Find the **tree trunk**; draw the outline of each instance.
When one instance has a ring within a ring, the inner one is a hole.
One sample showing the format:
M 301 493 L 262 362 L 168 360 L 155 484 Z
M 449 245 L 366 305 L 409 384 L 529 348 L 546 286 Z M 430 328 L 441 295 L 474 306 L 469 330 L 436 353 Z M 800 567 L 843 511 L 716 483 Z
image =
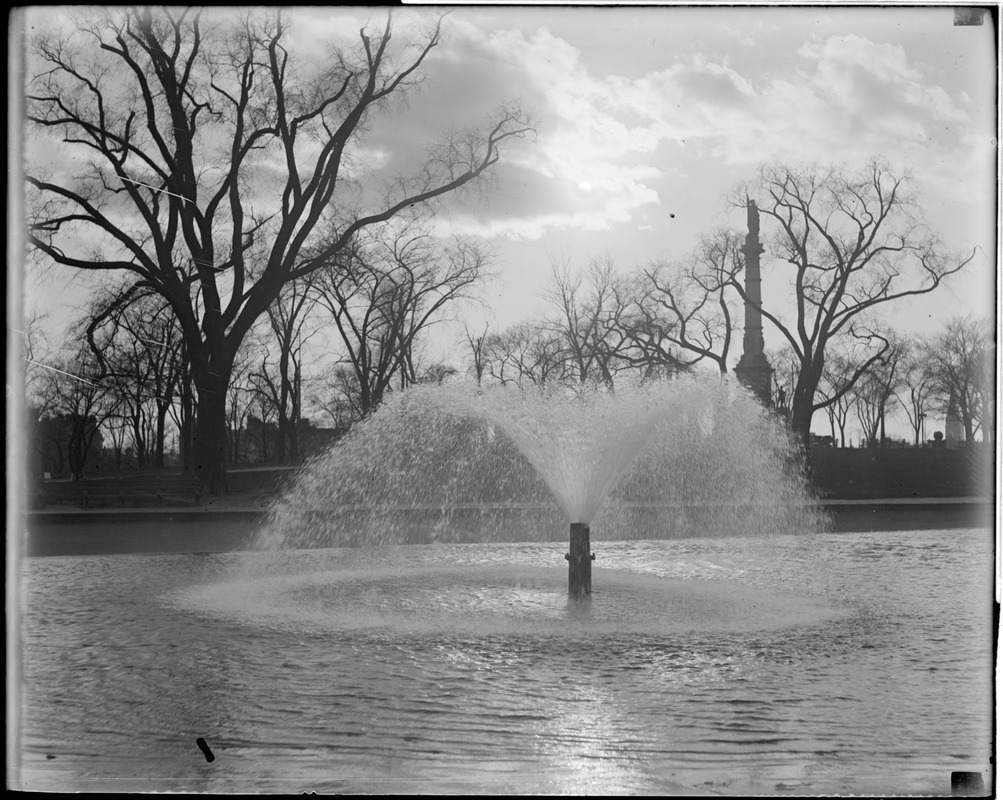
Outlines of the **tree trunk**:
M 179 457 L 183 473 L 189 475 L 194 475 L 194 471 L 192 453 L 192 446 L 194 433 L 194 429 L 191 408 L 191 402 L 189 397 L 188 409 L 182 411 L 182 420 L 179 430 Z
M 802 450 L 807 457 L 809 449 L 808 445 L 813 414 L 813 391 L 808 391 L 799 384 L 795 389 L 791 407 L 791 428 L 792 432 L 799 442 Z
M 966 444 L 974 442 L 974 434 L 975 428 L 973 415 L 971 405 L 964 400 L 964 395 L 962 395 L 961 409 L 960 407 L 963 426 L 965 433 L 965 438 Z
M 301 392 L 302 388 L 300 366 L 299 362 L 295 360 L 293 383 L 291 390 L 291 409 L 289 435 L 289 461 L 294 464 L 299 464 L 299 442 L 298 437 L 301 412 Z
M 83 428 L 87 423 L 87 419 L 74 418 L 70 440 L 68 446 L 68 455 L 72 481 L 79 482 L 83 480 L 84 467 L 86 456 L 86 448 L 85 433 Z
M 162 469 L 165 465 L 165 455 L 166 417 L 169 407 L 165 404 L 157 404 L 157 412 L 155 442 L 154 459 L 154 466 Z
M 181 353 L 182 367 L 179 395 L 179 454 L 183 474 L 194 476 L 193 457 L 192 459 L 194 428 L 194 400 L 192 390 L 192 382 L 191 367 L 188 361 L 187 347 L 182 345 Z
M 277 432 L 275 454 L 275 463 L 279 465 L 283 465 L 287 463 L 286 448 L 286 444 L 288 436 L 288 423 L 286 411 L 284 407 L 280 407 L 277 426 Z
M 224 371 L 221 366 L 216 365 L 217 375 L 206 370 L 206 375 L 196 377 L 198 389 L 197 417 L 198 423 L 195 438 L 195 459 L 193 475 L 201 480 L 203 493 L 213 496 L 226 494 L 226 459 L 227 443 L 226 392 L 229 376 L 229 370 Z
M 289 423 L 288 407 L 289 403 L 289 382 L 288 378 L 289 360 L 289 342 L 282 342 L 279 363 L 279 390 L 276 453 L 276 463 L 282 465 L 287 463 L 287 447 Z
M 360 394 L 359 398 L 360 414 L 363 418 L 367 417 L 374 408 L 376 401 L 365 378 L 360 379 Z
M 146 465 L 146 444 L 144 440 L 142 429 L 142 421 L 139 413 L 134 413 L 131 419 L 133 430 L 133 434 L 138 468 L 143 469 Z
M 70 437 L 67 448 L 67 458 L 72 482 L 78 482 L 82 480 L 82 467 L 79 460 L 78 436 L 76 430 L 76 425 L 75 425 Z
M 966 438 L 966 444 L 974 441 L 974 423 L 970 417 L 964 421 L 964 426 Z

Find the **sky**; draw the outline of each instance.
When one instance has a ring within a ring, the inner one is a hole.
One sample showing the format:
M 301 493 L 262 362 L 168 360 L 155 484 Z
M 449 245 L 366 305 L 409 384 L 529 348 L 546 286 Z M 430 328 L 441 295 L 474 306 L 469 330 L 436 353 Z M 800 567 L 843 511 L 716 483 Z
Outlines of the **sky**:
M 541 313 L 555 261 L 583 269 L 591 259 L 609 255 L 625 273 L 656 260 L 683 258 L 715 227 L 744 227 L 745 211 L 729 207 L 727 195 L 764 163 L 840 163 L 855 169 L 876 155 L 909 172 L 927 221 L 951 250 L 978 252 L 970 267 L 940 290 L 889 310 L 884 321 L 907 334 L 933 331 L 957 313 L 992 314 L 996 291 L 996 64 L 993 26 L 954 26 L 952 7 L 724 7 L 720 6 L 592 7 L 459 6 L 407 8 L 394 11 L 396 42 L 406 42 L 446 11 L 444 41 L 427 57 L 421 89 L 371 123 L 356 155 L 372 174 L 408 174 L 445 132 L 485 124 L 503 103 L 517 103 L 532 116 L 537 133 L 506 148 L 489 184 L 448 202 L 437 220 L 439 234 L 474 236 L 492 249 L 496 277 L 481 289 L 482 304 L 457 311 L 458 323 L 443 326 L 431 347 L 452 358 L 462 325 L 500 329 Z M 321 62 L 330 43 L 355 44 L 361 24 L 384 25 L 385 8 L 303 7 L 290 9 L 292 52 L 306 64 Z M 58 320 L 80 305 L 81 278 L 64 273 L 25 277 L 26 310 L 43 301 Z M 765 304 L 779 301 L 789 280 L 782 266 L 763 260 Z M 781 344 L 777 335 L 766 326 L 767 349 Z M 68 288 L 54 305 L 52 283 Z
M 717 227 L 744 225 L 744 211 L 729 208 L 725 195 L 763 163 L 842 162 L 854 168 L 876 154 L 912 170 L 928 221 L 952 248 L 981 247 L 980 263 L 948 293 L 913 304 L 901 320 L 902 327 L 921 328 L 950 310 L 986 306 L 993 293 L 984 291 L 995 270 L 995 63 L 991 27 L 954 27 L 951 8 L 899 9 L 703 8 L 462 9 L 451 14 L 451 38 L 429 68 L 429 91 L 413 115 L 440 118 L 432 88 L 443 60 L 462 65 L 462 83 L 440 96 L 453 111 L 473 106 L 485 95 L 519 98 L 538 115 L 538 138 L 521 144 L 498 171 L 498 189 L 479 209 L 455 211 L 454 229 L 503 242 L 505 265 L 492 305 L 502 326 L 540 303 L 521 298 L 541 295 L 554 257 L 581 264 L 608 251 L 625 270 L 659 257 L 679 257 L 693 249 L 699 235 Z M 764 281 L 784 277 L 764 263 Z

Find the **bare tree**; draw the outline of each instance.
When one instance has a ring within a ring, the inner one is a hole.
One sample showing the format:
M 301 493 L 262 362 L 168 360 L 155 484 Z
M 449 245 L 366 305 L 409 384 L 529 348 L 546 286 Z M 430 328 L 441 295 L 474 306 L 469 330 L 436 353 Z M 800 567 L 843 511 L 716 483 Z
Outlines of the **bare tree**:
M 632 320 L 631 339 L 643 352 L 650 352 L 677 367 L 687 367 L 705 358 L 713 361 L 722 375 L 728 372 L 727 364 L 734 328 L 732 305 L 735 297 L 730 285 L 744 266 L 742 251 L 743 237 L 734 231 L 722 229 L 702 238 L 699 247 L 686 263 L 681 265 L 665 263 L 656 264 L 643 270 L 639 297 Z M 678 355 L 678 350 L 686 351 L 691 357 L 685 359 Z M 667 347 L 677 348 L 671 352 Z
M 103 423 L 117 412 L 118 400 L 116 394 L 107 390 L 102 384 L 103 372 L 83 337 L 78 336 L 75 345 L 66 357 L 58 359 L 47 374 L 52 386 L 49 392 L 56 399 L 52 411 L 53 416 L 64 422 L 67 459 L 72 479 L 76 481 L 82 480 L 85 466 L 95 441 L 100 439 L 100 430 Z
M 827 359 L 822 379 L 819 385 L 819 396 L 824 400 L 832 400 L 824 406 L 830 425 L 830 429 L 834 444 L 838 442 L 840 447 L 846 448 L 846 427 L 853 404 L 853 394 L 843 391 L 856 372 L 856 362 L 851 354 L 837 351 L 831 353 Z M 797 364 L 793 369 L 794 379 L 789 383 L 793 386 L 796 382 Z
M 102 293 L 92 305 L 86 336 L 107 380 L 113 384 L 121 402 L 120 412 L 128 419 L 139 467 L 145 467 L 150 460 L 157 467 L 163 467 L 167 419 L 178 385 L 187 366 L 182 359 L 182 337 L 174 315 L 161 297 L 150 290 L 134 285 L 128 285 L 111 294 Z
M 115 393 L 118 400 L 116 417 L 124 422 L 124 427 L 129 431 L 138 467 L 145 468 L 150 447 L 147 435 L 151 396 L 148 394 L 151 375 L 149 359 L 144 358 L 145 344 L 122 329 L 119 318 L 113 317 L 111 325 L 101 326 L 102 322 L 108 321 L 98 309 L 94 309 L 87 328 L 87 339 L 94 354 L 101 365 L 100 374 L 94 377 L 104 381 L 109 390 Z M 117 454 L 120 467 L 121 454 Z M 115 442 L 120 446 L 125 442 Z
M 230 464 L 247 464 L 253 459 L 260 462 L 268 460 L 268 439 L 265 425 L 273 409 L 267 398 L 262 398 L 253 378 L 254 369 L 259 362 L 264 347 L 256 335 L 246 338 L 234 361 L 232 376 L 227 388 L 226 416 L 227 432 L 227 459 Z M 257 401 L 261 416 L 260 425 L 256 430 L 251 421 L 253 405 Z M 196 418 L 196 435 L 200 435 L 201 421 Z
M 471 357 L 471 369 L 477 381 L 477 385 L 481 387 L 487 366 L 488 351 L 485 345 L 488 338 L 488 326 L 486 325 L 481 333 L 473 333 L 468 325 L 464 327 L 464 339 L 469 349 Z
M 452 376 L 458 374 L 457 368 L 451 364 L 439 362 L 431 365 L 422 369 L 417 381 L 418 383 L 433 384 L 441 384 Z
M 182 338 L 179 347 L 176 363 L 179 375 L 175 402 L 168 407 L 168 412 L 177 429 L 178 435 L 177 441 L 182 471 L 189 475 L 194 474 L 193 457 L 196 422 L 196 412 L 195 389 L 192 377 L 191 368 L 184 339 Z
M 883 305 L 935 290 L 944 279 L 964 268 L 976 254 L 962 257 L 944 252 L 939 240 L 920 222 L 908 191 L 908 179 L 875 160 L 857 173 L 840 168 L 769 166 L 761 168 L 753 184 L 740 187 L 734 204 L 746 207 L 746 197 L 756 197 L 758 209 L 774 223 L 775 231 L 768 248 L 775 261 L 791 265 L 794 318 L 760 304 L 754 304 L 785 338 L 800 365 L 791 400 L 791 428 L 806 445 L 813 414 L 836 399 L 819 400 L 818 391 L 830 345 L 848 336 L 867 349 L 847 385 L 846 391 L 887 352 L 888 343 L 879 333 L 864 324 L 867 315 Z M 745 302 L 752 302 L 737 278 L 731 282 Z
M 26 118 L 38 136 L 53 136 L 79 165 L 74 174 L 51 177 L 26 169 L 32 200 L 29 243 L 55 263 L 83 270 L 125 270 L 166 299 L 180 323 L 196 389 L 199 434 L 196 469 L 209 493 L 225 492 L 226 396 L 235 357 L 245 336 L 286 285 L 325 265 L 363 230 L 458 189 L 484 174 L 499 158 L 499 146 L 530 131 L 517 110 L 504 110 L 478 135 L 452 135 L 412 177 L 395 179 L 373 203 L 345 194 L 343 168 L 374 115 L 418 86 L 422 62 L 441 41 L 440 24 L 415 46 L 397 46 L 389 19 L 382 31 L 360 30 L 356 50 L 336 52 L 325 64 L 297 63 L 283 9 L 217 16 L 204 9 L 109 8 L 90 14 L 65 35 L 37 37 L 31 56 Z M 314 234 L 323 219 L 323 242 Z
M 23 330 L 19 331 L 21 335 L 22 357 L 25 362 L 25 393 L 26 407 L 32 410 L 36 417 L 45 415 L 53 402 L 53 398 L 50 393 L 49 368 L 46 363 L 50 356 L 51 347 L 44 329 L 45 314 L 36 312 L 25 316 L 22 322 Z
M 27 413 L 27 439 L 30 443 L 32 472 L 41 473 L 46 471 L 46 464 L 53 460 L 59 463 L 62 459 L 61 443 L 50 435 L 53 427 L 51 419 L 57 399 L 54 389 L 51 347 L 44 329 L 45 313 L 34 312 L 26 315 L 22 321 L 23 330 L 15 331 L 20 334 L 21 356 L 25 363 L 24 372 L 24 387 L 25 409 Z M 46 456 L 51 449 L 56 451 L 56 459 L 51 459 Z
M 909 343 L 903 356 L 900 370 L 901 380 L 898 385 L 897 398 L 907 417 L 914 434 L 914 442 L 917 447 L 921 445 L 921 434 L 934 387 L 933 374 L 928 364 L 923 343 L 915 341 Z
M 357 408 L 353 406 L 353 400 L 357 401 L 359 393 L 354 383 L 347 389 L 344 384 L 346 378 L 351 384 L 351 370 L 344 365 L 334 365 L 324 374 L 315 376 L 311 381 L 310 401 L 315 408 L 327 415 L 335 429 L 346 429 L 361 417 Z
M 112 456 L 115 470 L 121 471 L 125 465 L 125 455 L 132 427 L 129 417 L 120 413 L 114 413 L 105 420 L 102 428 L 111 444 Z
M 316 331 L 316 326 L 311 326 L 309 312 L 316 299 L 311 290 L 312 280 L 318 273 L 313 273 L 304 279 L 287 284 L 266 313 L 273 342 L 278 349 L 274 365 L 271 360 L 271 349 L 266 347 L 258 371 L 252 375 L 260 396 L 273 404 L 277 418 L 276 462 L 281 464 L 300 461 L 298 431 L 301 419 L 303 392 L 302 367 L 303 349 Z
M 800 372 L 800 360 L 788 347 L 782 346 L 765 352 L 767 359 L 774 369 L 773 384 L 774 404 L 780 410 L 789 414 L 789 403 Z
M 337 363 L 330 366 L 324 375 L 317 380 L 318 387 L 313 397 L 313 403 L 330 417 L 336 427 L 346 427 L 363 418 L 363 410 L 361 406 L 362 393 L 356 372 L 347 364 Z
M 986 357 L 990 344 L 987 321 L 970 316 L 954 318 L 948 322 L 943 331 L 932 338 L 923 351 L 931 374 L 932 390 L 942 410 L 946 411 L 952 396 L 965 431 L 966 441 L 971 443 L 982 427 L 987 408 L 991 404 L 986 402 L 991 394 L 991 360 Z
M 612 387 L 616 372 L 631 366 L 628 354 L 631 343 L 625 322 L 631 302 L 627 284 L 616 271 L 613 259 L 607 255 L 591 261 L 584 273 L 573 274 L 568 263 L 552 264 L 552 286 L 546 297 L 555 314 L 547 324 L 560 340 L 569 372 L 578 383 L 603 383 Z
M 565 381 L 568 370 L 562 340 L 548 325 L 535 322 L 524 322 L 487 337 L 484 345 L 486 352 L 486 369 L 491 378 L 501 384 L 530 385 L 542 386 Z
M 346 253 L 317 275 L 313 287 L 317 305 L 327 311 L 338 332 L 345 354 L 344 363 L 351 368 L 359 393 L 358 406 L 363 416 L 378 407 L 387 391 L 416 382 L 415 348 L 421 335 L 434 325 L 451 305 L 469 297 L 473 287 L 487 272 L 487 254 L 473 243 L 458 239 L 448 243 L 437 240 L 430 235 L 426 218 L 401 216 L 395 223 L 371 229 L 366 235 L 358 236 Z
M 618 320 L 627 344 L 620 356 L 646 378 L 658 375 L 665 376 L 688 370 L 703 357 L 687 352 L 679 346 L 674 315 L 661 307 L 661 298 L 656 298 L 657 289 L 648 275 L 643 273 L 631 279 L 631 284 L 627 291 L 627 305 Z M 652 268 L 659 273 L 664 266 Z M 657 280 L 665 280 L 664 276 Z
M 901 340 L 893 336 L 888 336 L 888 345 L 881 358 L 873 362 L 867 371 L 855 383 L 853 389 L 855 411 L 868 446 L 874 447 L 885 444 L 885 420 L 889 403 L 895 396 L 901 382 L 898 368 L 905 354 L 905 346 Z M 848 368 L 843 375 L 850 373 Z

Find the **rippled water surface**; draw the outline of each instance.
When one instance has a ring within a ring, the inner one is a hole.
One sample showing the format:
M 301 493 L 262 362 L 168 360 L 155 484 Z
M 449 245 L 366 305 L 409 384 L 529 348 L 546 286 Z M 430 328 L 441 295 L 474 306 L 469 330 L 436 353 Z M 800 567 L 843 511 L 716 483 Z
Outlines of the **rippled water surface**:
M 852 794 L 949 794 L 952 770 L 980 771 L 990 786 L 992 534 L 987 529 L 826 535 L 797 539 L 711 539 L 658 542 L 598 542 L 591 607 L 569 609 L 561 544 L 428 546 L 213 555 L 29 558 L 23 563 L 23 758 L 16 786 L 29 789 L 296 792 Z M 201 736 L 214 754 L 210 763 L 195 742 Z

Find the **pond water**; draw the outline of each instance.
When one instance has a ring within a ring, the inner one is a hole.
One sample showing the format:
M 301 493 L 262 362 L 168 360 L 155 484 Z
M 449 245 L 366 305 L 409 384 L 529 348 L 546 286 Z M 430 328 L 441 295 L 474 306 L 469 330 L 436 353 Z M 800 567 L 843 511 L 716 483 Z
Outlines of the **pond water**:
M 11 773 L 11 788 L 83 791 L 639 794 L 949 794 L 952 771 L 979 771 L 990 788 L 993 532 L 985 529 L 830 534 L 795 537 L 595 542 L 594 597 L 586 607 L 567 605 L 564 546 L 558 543 L 449 545 L 194 555 L 122 555 L 27 558 L 22 563 L 22 762 Z

